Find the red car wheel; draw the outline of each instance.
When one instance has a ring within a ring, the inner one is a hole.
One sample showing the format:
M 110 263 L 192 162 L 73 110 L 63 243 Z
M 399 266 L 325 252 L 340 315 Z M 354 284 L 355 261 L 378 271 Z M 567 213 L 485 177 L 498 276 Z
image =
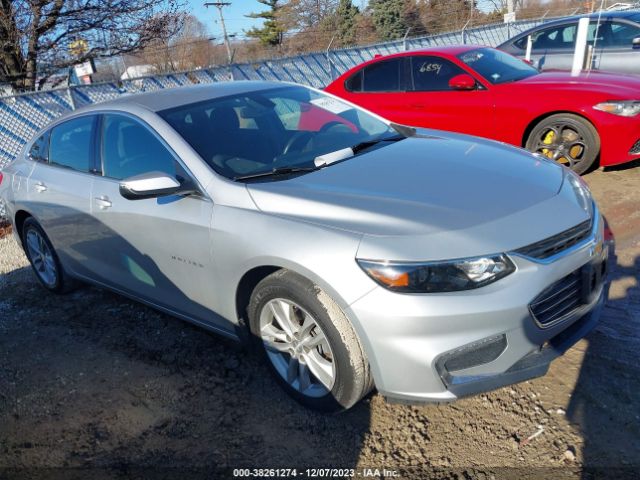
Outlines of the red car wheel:
M 579 174 L 585 173 L 594 163 L 598 157 L 600 150 L 600 140 L 597 132 L 591 123 L 581 117 L 571 114 L 556 114 L 548 117 L 539 122 L 532 130 L 527 139 L 526 148 L 533 152 L 541 154 L 570 168 Z

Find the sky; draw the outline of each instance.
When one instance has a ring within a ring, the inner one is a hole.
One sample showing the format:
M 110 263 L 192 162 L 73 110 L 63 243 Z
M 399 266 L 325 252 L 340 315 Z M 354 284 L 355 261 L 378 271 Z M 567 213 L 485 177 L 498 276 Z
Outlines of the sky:
M 244 16 L 250 13 L 264 11 L 269 8 L 255 0 L 221 0 L 232 4 L 223 8 L 223 12 L 228 35 L 235 34 L 242 36 L 243 32 L 252 28 L 252 27 L 261 25 L 262 21 L 258 19 L 251 19 Z M 206 0 L 188 0 L 191 11 L 199 20 L 205 24 L 213 36 L 222 38 L 222 32 L 219 20 L 218 8 L 212 7 L 206 8 L 203 6 Z M 366 4 L 366 0 L 353 0 L 354 4 L 360 7 Z
M 261 24 L 261 20 L 244 17 L 249 13 L 263 11 L 269 8 L 255 0 L 222 0 L 232 4 L 223 8 L 223 12 L 227 29 L 228 35 L 237 34 L 239 38 L 243 36 L 243 32 Z M 219 20 L 218 9 L 214 7 L 204 8 L 205 0 L 187 0 L 192 14 L 196 16 L 208 29 L 212 35 L 222 40 L 222 32 Z M 354 4 L 360 7 L 366 4 L 366 0 L 353 0 Z M 486 8 L 490 2 L 480 1 L 479 4 L 481 9 Z
M 237 34 L 242 37 L 243 32 L 251 28 L 260 24 L 259 20 L 248 18 L 244 16 L 250 13 L 267 10 L 266 6 L 254 0 L 222 0 L 232 4 L 223 8 L 223 12 L 228 35 Z M 220 25 L 218 9 L 215 7 L 204 7 L 205 0 L 189 0 L 189 5 L 191 8 L 191 13 L 197 17 L 200 21 L 206 25 L 212 36 L 222 39 L 222 30 Z

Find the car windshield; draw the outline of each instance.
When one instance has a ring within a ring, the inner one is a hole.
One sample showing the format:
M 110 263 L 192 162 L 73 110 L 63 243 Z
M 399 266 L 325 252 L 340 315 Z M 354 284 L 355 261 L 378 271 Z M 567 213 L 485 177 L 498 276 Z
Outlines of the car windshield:
M 365 149 L 385 145 L 387 140 L 398 139 L 398 132 L 387 124 L 366 112 L 325 94 L 300 86 L 287 86 L 244 93 L 183 106 L 159 112 L 160 116 L 172 126 L 216 172 L 229 178 L 236 179 L 275 174 L 309 171 L 352 156 Z
M 521 80 L 539 74 L 538 70 L 521 60 L 501 51 L 489 48 L 482 48 L 458 54 L 458 58 L 493 84 L 499 84 Z

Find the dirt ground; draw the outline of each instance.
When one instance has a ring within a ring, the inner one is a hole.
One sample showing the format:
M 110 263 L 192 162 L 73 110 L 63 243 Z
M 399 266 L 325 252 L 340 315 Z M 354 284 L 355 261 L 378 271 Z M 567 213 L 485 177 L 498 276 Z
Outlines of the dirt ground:
M 609 171 L 596 170 L 585 177 L 616 234 L 618 245 L 610 298 L 599 328 L 555 362 L 545 377 L 446 405 L 411 406 L 391 404 L 375 394 L 344 415 L 326 416 L 309 412 L 288 399 L 255 358 L 233 344 L 190 325 L 101 290 L 86 287 L 64 298 L 49 295 L 39 286 L 12 238 L 0 239 L 0 478 L 231 478 L 233 468 L 298 468 L 298 475 L 308 479 L 306 467 L 356 468 L 355 476 L 366 476 L 368 468 L 395 470 L 403 478 L 499 479 L 504 478 L 640 478 L 640 196 L 640 164 Z

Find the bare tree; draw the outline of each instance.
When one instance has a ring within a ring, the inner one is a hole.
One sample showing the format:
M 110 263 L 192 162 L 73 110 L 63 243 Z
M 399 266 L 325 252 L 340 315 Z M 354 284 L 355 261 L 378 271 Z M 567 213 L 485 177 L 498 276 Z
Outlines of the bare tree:
M 158 38 L 166 38 L 178 28 L 182 17 L 180 0 L 0 0 L 0 82 L 8 82 L 18 90 L 35 90 L 37 77 L 44 79 L 59 70 L 90 58 L 111 56 L 139 50 Z
M 166 72 L 190 70 L 206 67 L 214 63 L 219 63 L 218 48 L 211 42 L 214 38 L 209 35 L 205 25 L 192 15 L 185 15 L 178 31 L 168 38 L 160 38 L 150 43 L 138 54 L 132 56 L 134 61 L 153 66 L 156 72 Z
M 280 12 L 280 17 L 283 24 L 288 30 L 301 30 L 315 28 L 322 24 L 326 20 L 334 15 L 340 0 L 289 0 L 282 8 Z

